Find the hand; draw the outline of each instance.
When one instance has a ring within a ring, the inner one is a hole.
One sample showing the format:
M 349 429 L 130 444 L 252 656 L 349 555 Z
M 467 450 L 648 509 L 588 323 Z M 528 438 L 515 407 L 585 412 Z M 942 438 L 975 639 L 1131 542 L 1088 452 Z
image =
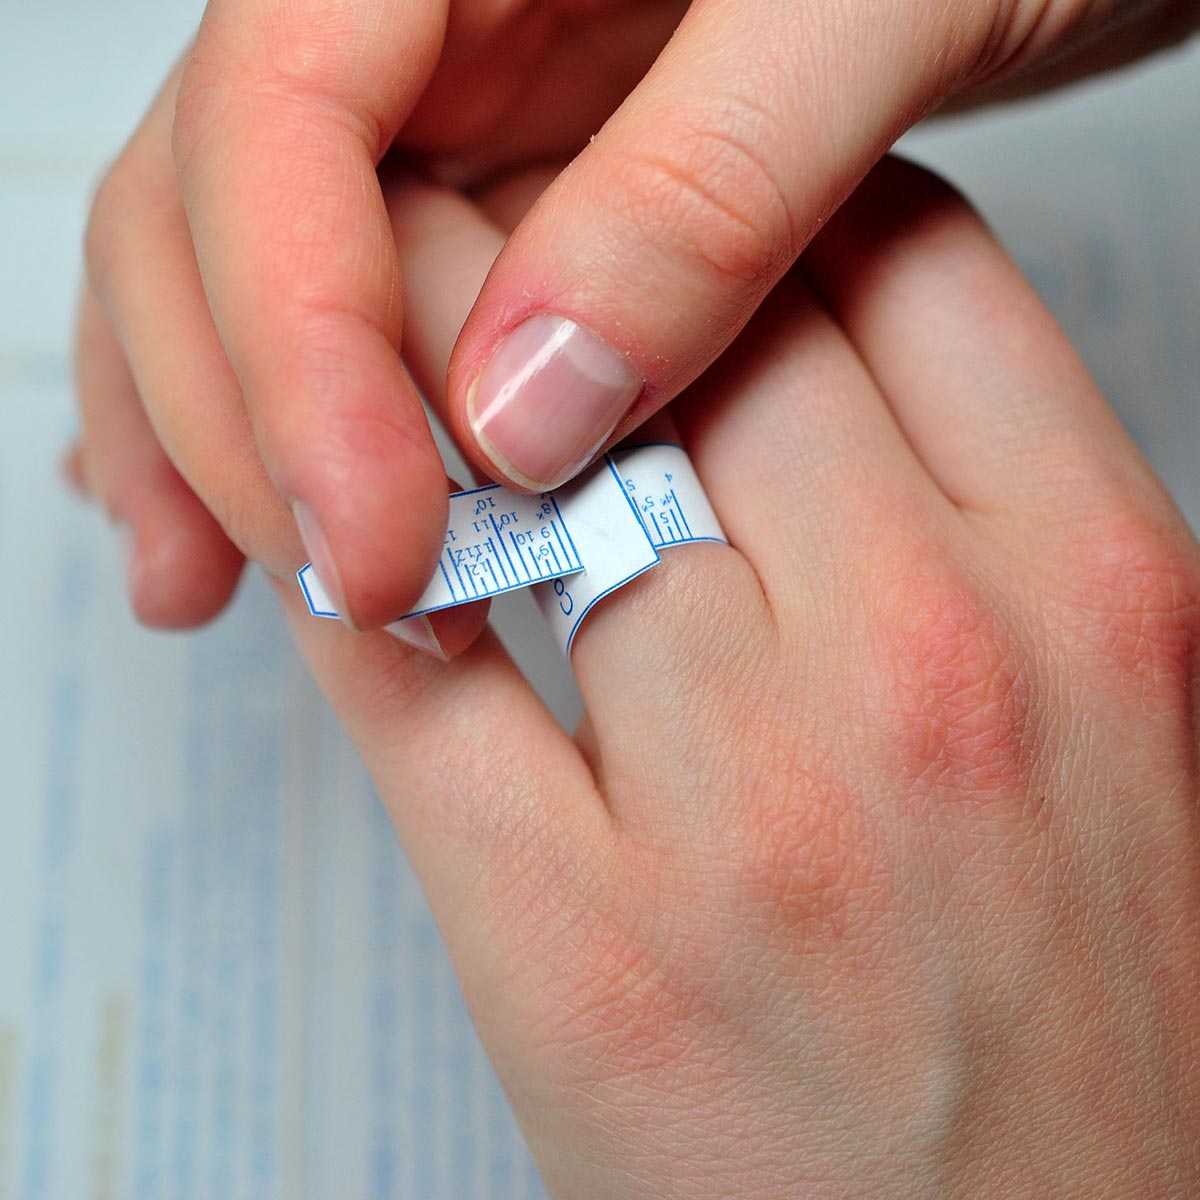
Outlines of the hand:
M 629 1197 L 1171 1197 L 1200 1194 L 1200 913 L 1195 690 L 1200 639 L 1200 549 L 1045 310 L 974 216 L 951 192 L 914 169 L 888 161 L 859 189 L 718 365 L 673 410 L 681 435 L 733 544 L 682 547 L 601 604 L 577 634 L 573 659 L 588 714 L 574 742 L 559 730 L 490 633 L 446 667 L 376 634 L 357 636 L 306 615 L 294 585 L 280 589 L 301 648 L 364 755 L 437 915 L 477 1024 L 554 1196 L 598 1200 Z M 503 235 L 455 196 L 410 186 L 391 196 L 399 256 L 417 306 L 405 351 L 419 380 L 435 390 L 465 307 L 463 284 L 482 277 Z M 520 195 L 487 196 L 491 215 L 507 222 Z
M 557 154 L 579 154 L 515 231 L 484 287 L 451 357 L 445 411 L 462 446 L 483 471 L 534 490 L 559 483 L 685 388 L 724 349 L 812 236 L 886 146 L 909 124 L 950 97 L 1102 65 L 1184 36 L 1197 10 L 1193 2 L 901 0 L 854 10 L 824 1 L 617 3 L 350 0 L 271 0 L 250 4 L 211 0 L 196 42 L 99 191 L 87 240 L 91 286 L 81 320 L 80 382 L 87 444 L 81 466 L 93 491 L 134 531 L 132 593 L 136 610 L 151 623 L 194 624 L 222 607 L 246 553 L 283 578 L 307 555 L 357 627 L 380 626 L 408 608 L 432 570 L 445 521 L 441 468 L 415 394 L 396 357 L 405 297 L 375 169 L 393 145 L 461 181 L 478 181 L 496 169 Z

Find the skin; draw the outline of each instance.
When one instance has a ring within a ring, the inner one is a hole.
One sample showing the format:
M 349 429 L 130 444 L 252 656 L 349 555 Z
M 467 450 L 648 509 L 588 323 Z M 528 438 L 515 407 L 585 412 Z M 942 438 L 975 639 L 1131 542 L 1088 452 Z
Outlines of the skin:
M 558 728 L 489 631 L 446 665 L 378 633 L 359 634 L 309 617 L 293 584 L 278 595 L 311 669 L 357 743 L 432 904 L 475 1019 L 553 1196 L 591 1200 L 643 1197 L 1180 1197 L 1200 1190 L 1200 855 L 1195 694 L 1200 633 L 1200 547 L 1035 295 L 962 199 L 917 169 L 888 160 L 873 173 L 764 304 L 721 362 L 674 407 L 673 418 L 732 544 L 684 547 L 600 604 L 579 632 L 572 658 L 588 714 L 574 739 Z M 454 193 L 416 184 L 389 184 L 390 233 L 414 291 L 404 359 L 439 410 L 450 402 L 440 383 L 468 298 L 542 179 L 489 192 L 481 210 Z
M 100 188 L 90 222 L 79 354 L 87 484 L 132 534 L 130 598 L 141 619 L 156 625 L 196 625 L 224 606 L 246 555 L 284 579 L 306 559 L 291 511 L 302 503 L 322 538 L 349 618 L 359 628 L 379 627 L 408 609 L 432 571 L 445 523 L 442 470 L 414 389 L 396 353 L 416 296 L 394 248 L 377 167 L 386 156 L 417 160 L 438 178 L 477 188 L 503 170 L 552 157 L 572 157 L 497 256 L 436 383 L 446 420 L 476 467 L 502 480 L 509 468 L 480 443 L 466 412 L 470 388 L 507 333 L 538 312 L 569 317 L 609 344 L 642 384 L 608 441 L 621 437 L 688 386 L 723 352 L 824 222 L 902 130 L 936 107 L 1025 92 L 1126 61 L 1186 37 L 1197 19 L 1193 0 L 894 0 L 854 8 L 819 0 L 764 0 L 753 13 L 731 0 L 423 0 L 418 4 L 384 0 L 210 0 L 196 40 Z M 562 432 L 553 416 L 536 426 L 547 446 Z M 447 653 L 468 643 L 446 632 Z

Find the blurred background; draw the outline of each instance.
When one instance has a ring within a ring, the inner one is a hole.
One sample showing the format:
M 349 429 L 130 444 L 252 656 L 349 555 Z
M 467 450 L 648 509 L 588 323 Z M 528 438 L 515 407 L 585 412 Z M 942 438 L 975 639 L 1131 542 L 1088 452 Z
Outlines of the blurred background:
M 187 636 L 148 633 L 131 621 L 124 602 L 120 549 L 105 522 L 63 492 L 56 464 L 74 429 L 68 344 L 88 195 L 195 26 L 199 0 L 128 0 L 117 6 L 70 0 L 7 0 L 0 22 L 0 394 L 7 422 L 0 452 L 0 549 L 6 599 L 0 667 L 0 1198 L 454 1198 L 540 1197 L 541 1187 L 462 1006 L 435 928 L 360 766 L 293 655 L 262 580 L 249 574 L 232 609 L 209 629 Z M 901 148 L 954 180 L 983 211 L 1047 300 L 1194 526 L 1200 522 L 1200 384 L 1200 51 L 1195 47 L 1041 101 L 918 128 Z M 565 723 L 579 712 L 571 677 L 525 596 L 496 605 L 502 633 Z

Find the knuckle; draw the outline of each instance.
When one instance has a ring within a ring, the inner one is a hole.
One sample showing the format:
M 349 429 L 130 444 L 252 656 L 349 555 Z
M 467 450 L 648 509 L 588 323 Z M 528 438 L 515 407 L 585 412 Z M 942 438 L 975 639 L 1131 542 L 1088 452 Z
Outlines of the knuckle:
M 86 222 L 83 241 L 84 261 L 88 278 L 99 295 L 107 296 L 124 266 L 142 266 L 148 254 L 157 253 L 159 240 L 177 236 L 179 232 L 179 197 L 173 176 L 159 169 L 160 164 L 144 143 L 136 139 L 103 176 L 94 196 Z
M 967 78 L 974 84 L 989 81 L 1045 54 L 1047 48 L 1064 44 L 1080 25 L 1095 20 L 1095 7 L 1090 0 L 1002 0 L 994 5 L 980 6 L 969 15 L 973 18 L 967 28 L 952 35 L 960 46 L 969 52 L 965 59 L 971 69 Z
M 268 109 L 272 136 L 290 134 L 297 154 L 302 153 L 316 123 L 344 123 L 376 159 L 389 141 L 372 97 L 353 81 L 374 75 L 385 77 L 394 69 L 394 57 L 385 48 L 387 37 L 374 47 L 363 47 L 349 9 L 334 5 L 318 19 L 285 5 L 240 13 L 236 31 L 232 21 L 206 18 L 186 65 L 176 97 L 171 143 L 178 173 L 186 174 L 193 159 L 211 140 L 233 137 L 252 143 Z M 431 53 L 426 39 L 416 36 L 411 52 L 416 57 Z M 431 18 L 406 10 L 404 28 Z
M 648 243 L 682 251 L 693 261 L 720 277 L 744 285 L 765 285 L 781 275 L 794 260 L 799 249 L 788 198 L 759 145 L 775 143 L 757 127 L 769 118 L 739 106 L 736 111 L 751 113 L 752 117 L 726 120 L 724 129 L 711 126 L 711 118 L 689 122 L 684 118 L 673 118 L 669 136 L 628 150 L 618 165 L 618 191 L 631 222 Z
M 203 140 L 219 108 L 220 80 L 224 75 L 219 56 L 209 48 L 210 38 L 200 38 L 196 42 L 183 73 L 176 96 L 171 133 L 171 147 L 177 171 L 181 176 L 185 174 L 188 164 Z
M 1200 575 L 1194 539 L 1176 526 L 1148 515 L 1124 511 L 1099 513 L 1078 527 L 1068 552 L 1071 558 L 1068 602 L 1074 628 L 1096 661 L 1116 668 L 1122 679 L 1137 679 L 1141 699 L 1175 703 L 1181 701 L 1191 681 L 1200 633 Z
M 1033 675 L 1018 642 L 990 601 L 962 573 L 928 561 L 903 574 L 898 586 L 887 590 L 886 605 L 875 616 L 885 709 L 885 748 L 910 796 L 982 804 L 1005 798 L 1023 803 L 1031 785 L 1041 742 Z
M 703 927 L 669 899 L 679 890 L 678 863 L 663 851 L 624 842 L 621 854 L 607 864 L 613 875 L 587 905 L 571 906 L 570 921 L 560 911 L 539 927 L 537 956 L 545 973 L 537 990 L 538 1008 L 530 1024 L 544 1047 L 551 1050 L 566 1083 L 638 1079 L 648 1083 L 680 1061 L 705 1054 L 705 1034 L 722 1024 L 720 997 L 704 982 L 715 977 L 719 954 Z
M 737 744 L 751 746 L 750 752 L 738 756 L 736 767 L 741 777 L 732 781 L 730 792 L 744 798 L 723 834 L 722 859 L 730 865 L 734 908 L 740 920 L 749 920 L 789 956 L 819 944 L 861 936 L 885 910 L 892 885 L 885 857 L 865 815 L 858 790 L 816 734 L 795 736 L 805 718 L 797 712 L 763 730 L 744 729 Z

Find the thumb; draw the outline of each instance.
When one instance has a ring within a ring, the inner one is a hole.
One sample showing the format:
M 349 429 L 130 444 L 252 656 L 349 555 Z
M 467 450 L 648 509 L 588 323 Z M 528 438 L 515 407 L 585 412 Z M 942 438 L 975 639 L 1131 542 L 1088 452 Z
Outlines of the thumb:
M 447 388 L 459 443 L 492 475 L 535 491 L 557 486 L 673 397 L 724 350 L 814 233 L 901 131 L 952 91 L 965 62 L 981 58 L 991 22 L 983 11 L 967 16 L 926 0 L 891 0 L 879 5 L 759 0 L 749 21 L 745 0 L 698 0 L 654 66 L 589 146 L 567 167 L 518 226 L 493 268 L 455 347 Z M 963 25 L 982 27 L 974 40 Z

